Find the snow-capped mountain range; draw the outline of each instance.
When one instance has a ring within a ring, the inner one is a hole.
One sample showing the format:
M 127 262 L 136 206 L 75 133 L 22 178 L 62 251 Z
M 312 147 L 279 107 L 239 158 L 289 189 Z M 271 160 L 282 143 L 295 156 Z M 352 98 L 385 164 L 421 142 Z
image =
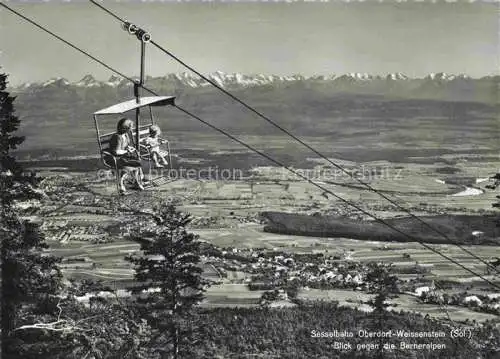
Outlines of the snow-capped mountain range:
M 461 80 L 473 80 L 465 74 L 454 75 L 442 72 L 438 73 L 432 73 L 422 78 L 410 78 L 406 75 L 399 72 L 387 74 L 386 76 L 372 75 L 365 73 L 349 73 L 341 75 L 318 75 L 309 77 L 301 75 L 280 76 L 259 74 L 251 75 L 246 75 L 238 73 L 234 73 L 230 74 L 219 71 L 206 75 L 211 81 L 222 87 L 243 86 L 241 87 L 257 86 L 281 83 L 304 81 L 317 81 L 345 83 L 354 82 L 364 82 L 385 80 L 386 81 L 403 81 L 416 80 L 439 81 L 443 82 Z M 42 83 L 26 83 L 17 87 L 25 89 L 32 87 L 63 86 L 89 87 L 87 88 L 106 86 L 115 87 L 132 85 L 129 80 L 113 75 L 106 81 L 99 81 L 89 74 L 84 76 L 81 80 L 71 83 L 67 79 L 59 77 L 48 80 Z M 183 72 L 184 73 L 169 74 L 162 77 L 147 77 L 146 82 L 155 81 L 169 81 L 174 82 L 179 85 L 195 88 L 208 86 L 211 85 L 198 76 L 194 74 Z
M 380 96 L 402 99 L 426 99 L 452 101 L 465 101 L 495 103 L 499 103 L 500 76 L 488 76 L 477 79 L 471 78 L 463 74 L 433 73 L 421 78 L 411 78 L 403 73 L 397 72 L 381 76 L 364 73 L 350 73 L 339 75 L 326 75 L 306 76 L 298 74 L 285 76 L 257 74 L 249 75 L 238 73 L 230 74 L 218 71 L 205 76 L 214 84 L 229 91 L 260 91 L 264 85 L 267 91 L 292 93 L 299 94 L 304 91 L 330 96 L 342 94 Z M 71 82 L 61 77 L 55 78 L 39 83 L 27 83 L 11 89 L 14 93 L 35 95 L 44 91 L 55 92 L 64 91 L 68 93 L 76 93 L 82 98 L 87 98 L 90 92 L 99 97 L 110 96 L 113 92 L 120 97 L 126 97 L 132 95 L 132 82 L 128 79 L 113 75 L 106 81 L 99 80 L 90 75 L 86 75 L 78 81 Z M 147 76 L 145 80 L 146 87 L 160 93 L 169 94 L 196 91 L 217 91 L 212 85 L 195 74 L 183 72 L 184 73 L 173 73 L 159 77 Z M 138 81 L 138 77 L 131 77 L 133 81 Z

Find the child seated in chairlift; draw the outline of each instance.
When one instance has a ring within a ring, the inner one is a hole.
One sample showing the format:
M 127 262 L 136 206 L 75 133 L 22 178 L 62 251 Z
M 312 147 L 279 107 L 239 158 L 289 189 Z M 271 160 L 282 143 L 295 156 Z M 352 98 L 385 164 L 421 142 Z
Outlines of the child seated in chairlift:
M 156 125 L 152 125 L 149 129 L 149 136 L 144 140 L 144 144 L 150 149 L 151 155 L 156 168 L 162 168 L 169 164 L 165 157 L 168 155 L 168 152 L 160 149 L 160 144 L 166 143 L 166 141 L 160 138 L 161 132 L 160 128 Z

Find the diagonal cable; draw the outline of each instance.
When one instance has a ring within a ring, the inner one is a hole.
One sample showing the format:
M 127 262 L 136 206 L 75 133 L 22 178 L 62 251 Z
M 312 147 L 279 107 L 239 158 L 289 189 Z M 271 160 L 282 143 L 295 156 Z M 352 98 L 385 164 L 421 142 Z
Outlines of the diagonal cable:
M 334 162 L 307 143 L 256 109 L 228 91 L 211 79 L 201 73 L 171 52 L 163 47 L 153 40 L 150 40 L 152 44 L 167 55 L 198 76 L 255 114 L 283 132 L 302 145 L 307 148 L 320 157 L 324 159 L 333 166 L 357 181 L 371 191 L 377 194 L 404 212 L 444 238 L 450 243 L 454 245 L 492 269 L 498 274 L 500 271 L 498 270 L 488 262 L 460 244 L 453 240 L 445 233 L 427 222 L 380 191 L 355 176 L 340 165 Z M 126 21 L 94 0 L 88 0 L 92 3 L 119 21 L 125 23 Z
M 402 231 L 381 219 L 373 215 L 360 207 L 337 195 L 330 190 L 314 182 L 300 173 L 290 168 L 279 161 L 260 151 L 247 144 L 225 131 L 220 129 L 188 111 L 176 105 L 174 106 L 187 115 L 201 122 L 256 153 L 274 163 L 284 168 L 307 181 L 325 192 L 330 194 L 347 204 L 357 209 L 368 216 L 376 220 L 413 241 L 417 242 L 428 249 L 460 267 L 470 273 L 476 276 L 497 289 L 500 289 L 500 287 L 496 284 L 450 257 L 442 253 L 431 246 L 403 232 Z M 114 72 L 122 76 L 122 74 L 108 65 L 72 44 L 63 39 L 59 36 L 39 25 L 33 21 L 15 11 L 3 3 L 0 3 L 0 5 L 16 14 L 32 24 L 60 40 Z M 148 91 L 157 96 L 155 92 L 144 87 Z M 124 77 L 135 83 L 134 80 L 124 75 Z

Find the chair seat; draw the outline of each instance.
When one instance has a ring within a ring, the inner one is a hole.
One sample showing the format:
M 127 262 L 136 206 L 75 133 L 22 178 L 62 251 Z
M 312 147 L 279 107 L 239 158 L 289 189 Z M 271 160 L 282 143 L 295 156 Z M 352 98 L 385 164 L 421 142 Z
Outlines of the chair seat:
M 149 178 L 151 178 L 151 169 L 153 160 L 150 149 L 143 144 L 144 139 L 148 137 L 149 133 L 149 125 L 147 126 L 141 126 L 139 129 L 139 150 L 137 154 L 138 156 L 135 166 L 129 162 L 123 161 L 123 157 L 117 156 L 111 153 L 109 147 L 110 147 L 111 139 L 114 133 L 105 134 L 98 137 L 99 143 L 99 147 L 101 151 L 101 159 L 105 167 L 114 170 L 116 174 L 116 182 L 118 190 L 119 191 L 120 172 L 133 172 L 143 165 L 140 160 L 147 161 L 149 169 Z M 163 139 L 164 141 L 161 146 L 166 146 L 165 150 L 161 148 L 159 152 L 161 156 L 166 157 L 171 170 L 171 160 L 169 152 L 170 151 L 169 142 Z M 160 177 L 156 179 L 155 183 L 151 183 L 150 186 L 157 186 L 169 181 L 166 179 Z M 133 138 L 133 132 L 129 135 Z
M 118 169 L 128 171 L 133 171 L 137 169 L 138 167 L 125 166 Z

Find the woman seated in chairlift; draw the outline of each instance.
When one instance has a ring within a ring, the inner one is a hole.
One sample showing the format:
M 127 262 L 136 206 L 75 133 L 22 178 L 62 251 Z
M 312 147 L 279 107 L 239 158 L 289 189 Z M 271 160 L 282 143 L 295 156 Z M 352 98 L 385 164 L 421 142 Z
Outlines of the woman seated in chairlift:
M 163 167 L 168 165 L 168 162 L 165 157 L 169 153 L 160 149 L 160 144 L 167 142 L 160 138 L 161 132 L 160 128 L 156 125 L 152 125 L 149 129 L 149 136 L 144 140 L 144 144 L 148 147 L 151 153 L 152 160 L 154 161 L 155 167 L 159 168 L 163 168 Z
M 131 120 L 126 118 L 119 119 L 117 126 L 117 132 L 113 134 L 110 140 L 110 152 L 117 157 L 117 163 L 118 169 L 124 169 L 127 171 L 121 171 L 120 176 L 120 190 L 121 194 L 125 194 L 126 190 L 124 185 L 125 173 L 130 172 L 134 174 L 137 186 L 136 188 L 140 190 L 144 190 L 142 182 L 143 174 L 139 157 L 136 150 L 133 146 L 133 141 L 130 133 L 133 124 Z

